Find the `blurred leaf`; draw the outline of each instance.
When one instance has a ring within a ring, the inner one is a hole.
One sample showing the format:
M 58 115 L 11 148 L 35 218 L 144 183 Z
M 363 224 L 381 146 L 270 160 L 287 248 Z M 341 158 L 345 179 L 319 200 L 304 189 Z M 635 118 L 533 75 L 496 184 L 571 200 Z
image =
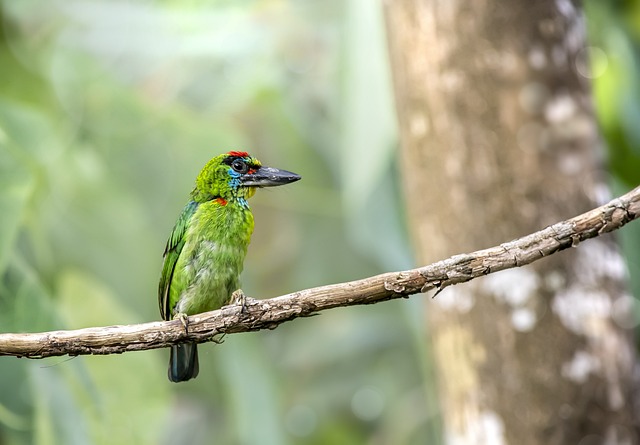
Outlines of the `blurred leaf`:
M 100 444 L 125 443 L 156 444 L 168 414 L 169 388 L 164 363 L 160 363 L 158 354 L 154 351 L 101 357 L 81 357 L 59 367 L 65 369 L 67 390 L 74 394 L 74 399 L 87 421 L 88 435 L 92 438 L 91 443 Z M 123 307 L 106 287 L 80 270 L 68 270 L 61 274 L 59 289 L 61 310 L 72 328 L 109 325 L 116 322 L 121 323 L 133 322 L 137 319 Z
M 343 182 L 347 209 L 357 208 L 370 195 L 387 172 L 395 151 L 395 142 L 397 135 L 393 105 L 390 72 L 387 59 L 382 11 L 378 3 L 367 0 L 355 0 L 347 3 L 346 43 L 344 87 L 346 93 L 343 119 L 341 153 L 336 153 L 335 159 L 339 161 L 341 176 Z
M 8 152 L 3 146 L 2 137 L 3 139 L 2 129 L 0 126 L 0 226 L 3 230 L 0 230 L 0 273 L 4 268 L 13 247 L 17 236 L 30 193 L 33 187 L 32 179 L 29 171 L 21 166 Z
M 37 274 L 22 258 L 16 257 L 9 265 L 4 274 L 2 286 L 0 290 L 0 304 L 2 308 L 0 312 L 0 321 L 3 331 L 8 332 L 14 331 L 19 332 L 32 332 L 43 331 L 60 328 L 56 309 L 51 300 L 50 295 L 41 283 Z
M 238 443 L 248 445 L 260 443 L 266 445 L 284 445 L 288 443 L 282 428 L 281 409 L 277 393 L 276 384 L 269 358 L 260 344 L 260 337 L 253 335 L 240 335 L 226 340 L 224 346 L 215 351 L 221 368 L 225 386 L 228 390 L 229 399 L 226 408 L 232 411 L 234 426 Z M 260 416 L 247 416 L 249 412 L 260 413 Z
M 35 412 L 34 417 L 34 429 L 35 433 L 34 444 L 39 445 L 54 445 L 58 444 L 79 445 L 90 443 L 85 423 L 76 421 L 82 418 L 81 412 L 55 368 L 43 368 L 39 365 L 34 363 L 31 367 L 31 377 L 33 388 Z
M 635 0 L 619 2 L 602 2 L 592 0 L 585 3 L 590 42 L 603 50 L 607 58 L 606 69 L 602 75 L 593 80 L 596 109 L 601 129 L 608 148 L 607 152 L 610 171 L 612 175 L 612 188 L 615 195 L 625 193 L 631 188 L 640 184 L 640 128 L 638 124 L 640 117 L 640 10 L 640 1 Z M 630 271 L 629 282 L 636 298 L 640 297 L 640 275 L 636 272 L 640 266 L 640 227 L 632 224 L 624 228 L 617 235 Z

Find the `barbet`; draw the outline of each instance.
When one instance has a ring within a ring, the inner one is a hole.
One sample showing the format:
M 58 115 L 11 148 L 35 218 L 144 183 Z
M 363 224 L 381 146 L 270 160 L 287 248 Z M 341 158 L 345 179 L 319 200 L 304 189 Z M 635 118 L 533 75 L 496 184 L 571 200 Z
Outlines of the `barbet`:
M 290 172 L 260 165 L 260 161 L 245 152 L 232 151 L 211 159 L 198 175 L 189 203 L 185 206 L 174 227 L 165 248 L 163 266 L 159 286 L 159 305 L 162 318 L 166 320 L 218 309 L 229 303 L 233 292 L 239 288 L 239 279 L 250 238 L 254 228 L 254 219 L 247 200 L 255 194 L 257 188 L 283 185 L 299 180 L 300 176 Z M 169 364 L 168 377 L 173 382 L 186 381 L 197 376 L 199 368 L 196 343 L 172 345 Z

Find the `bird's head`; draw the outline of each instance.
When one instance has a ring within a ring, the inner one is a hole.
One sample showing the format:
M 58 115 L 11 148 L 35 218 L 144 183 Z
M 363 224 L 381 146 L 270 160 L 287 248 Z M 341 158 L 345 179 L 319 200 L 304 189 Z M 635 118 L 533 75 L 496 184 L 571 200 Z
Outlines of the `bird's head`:
M 191 195 L 193 200 L 197 202 L 203 202 L 218 198 L 228 201 L 235 199 L 247 199 L 254 195 L 257 188 L 283 185 L 302 179 L 299 175 L 291 172 L 274 168 L 263 166 L 259 160 L 242 151 L 232 151 L 215 157 L 208 162 L 197 177 L 195 187 Z

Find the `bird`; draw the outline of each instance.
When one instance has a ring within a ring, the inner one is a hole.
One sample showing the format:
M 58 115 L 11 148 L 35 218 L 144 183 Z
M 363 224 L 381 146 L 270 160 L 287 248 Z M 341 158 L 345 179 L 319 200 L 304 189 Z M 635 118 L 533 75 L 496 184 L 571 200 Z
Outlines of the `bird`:
M 165 247 L 158 293 L 158 300 L 161 317 L 165 320 L 181 319 L 188 330 L 187 316 L 218 309 L 231 302 L 232 294 L 239 289 L 239 277 L 254 228 L 254 218 L 248 203 L 258 188 L 284 185 L 300 180 L 301 176 L 285 170 L 263 166 L 259 160 L 244 151 L 230 151 L 212 158 L 202 169 L 197 177 L 188 202 L 177 219 Z M 198 375 L 199 367 L 196 343 L 182 343 L 171 346 L 168 377 L 171 382 L 181 382 L 190 380 Z

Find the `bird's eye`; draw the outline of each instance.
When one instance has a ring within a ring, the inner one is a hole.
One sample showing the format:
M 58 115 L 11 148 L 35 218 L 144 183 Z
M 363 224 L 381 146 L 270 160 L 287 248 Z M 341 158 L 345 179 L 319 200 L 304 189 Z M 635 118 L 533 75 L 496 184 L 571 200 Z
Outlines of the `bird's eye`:
M 244 161 L 240 159 L 235 159 L 231 164 L 232 169 L 241 174 L 245 174 L 248 170 L 248 166 Z

